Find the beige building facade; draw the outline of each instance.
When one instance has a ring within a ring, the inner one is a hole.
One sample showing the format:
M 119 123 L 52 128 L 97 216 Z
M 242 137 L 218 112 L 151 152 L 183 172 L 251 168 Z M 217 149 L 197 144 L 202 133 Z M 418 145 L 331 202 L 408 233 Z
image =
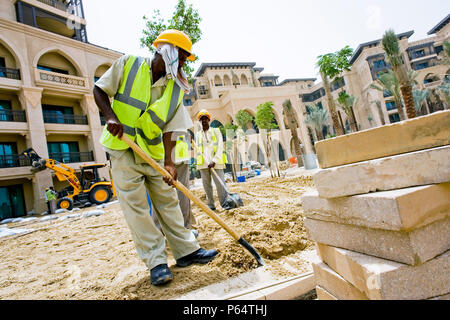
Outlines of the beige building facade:
M 0 0 L 0 218 L 16 217 L 31 213 L 40 213 L 46 210 L 44 193 L 46 187 L 53 186 L 59 191 L 69 184 L 59 181 L 50 170 L 33 173 L 29 162 L 18 156 L 28 148 L 33 148 L 42 158 L 53 158 L 77 170 L 83 165 L 94 163 L 107 163 L 106 153 L 98 142 L 104 125 L 93 97 L 92 90 L 95 82 L 122 53 L 88 43 L 82 0 Z M 273 159 L 284 160 L 294 156 L 294 147 L 290 131 L 285 124 L 282 104 L 288 98 L 294 107 L 305 168 L 317 167 L 314 146 L 318 135 L 305 124 L 309 104 L 320 104 L 327 109 L 324 87 L 316 78 L 287 79 L 280 82 L 277 75 L 264 73 L 264 69 L 253 63 L 203 63 L 195 75 L 192 92 L 183 100 L 194 121 L 198 110 L 207 109 L 212 113 L 215 127 L 236 121 L 235 117 L 238 110 L 246 110 L 254 116 L 258 105 L 272 100 L 274 106 L 275 116 L 279 129 L 271 133 Z M 383 51 L 378 40 L 359 45 L 352 59 L 352 70 L 343 75 L 344 82 L 332 84 L 335 98 L 342 89 L 359 99 L 355 107 L 355 115 L 360 130 L 394 122 L 397 118 L 390 97 L 384 97 L 382 93 L 370 88 L 378 72 L 385 70 Z M 430 30 L 429 38 L 413 42 L 407 42 L 413 31 L 398 35 L 408 66 L 417 72 L 416 82 L 420 88 L 435 89 L 449 73 L 448 66 L 440 65 L 439 56 L 443 42 L 449 38 L 450 26 L 448 16 Z M 242 163 L 252 159 L 268 164 L 262 138 L 255 126 L 249 124 L 245 139 L 236 140 L 238 152 L 236 161 Z M 443 106 L 435 99 L 427 103 L 428 113 L 438 110 Z M 330 120 L 324 127 L 324 134 L 334 134 Z M 108 167 L 99 172 L 103 178 L 109 179 Z M 339 109 L 343 124 L 347 124 L 347 118 L 343 110 Z M 379 108 L 374 101 L 381 101 Z
M 272 139 L 275 143 L 271 153 L 278 151 L 278 159 L 283 160 L 294 156 L 294 148 L 291 134 L 284 122 L 282 103 L 289 98 L 295 110 L 296 121 L 299 125 L 298 132 L 301 142 L 305 165 L 308 169 L 315 167 L 314 154 L 314 142 L 318 140 L 316 132 L 307 126 L 304 121 L 308 114 L 307 105 L 318 105 L 328 109 L 323 83 L 314 78 L 287 79 L 279 83 L 277 75 L 261 73 L 265 69 L 256 67 L 254 62 L 249 63 L 208 63 L 202 64 L 196 74 L 192 92 L 185 102 L 194 121 L 199 110 L 206 109 L 211 113 L 216 127 L 231 122 L 237 124 L 235 117 L 239 110 L 246 110 L 255 117 L 257 106 L 271 100 L 274 104 L 274 113 L 279 129 L 272 133 Z M 359 131 L 399 121 L 400 119 L 392 95 L 371 88 L 380 72 L 384 72 L 390 67 L 381 46 L 381 40 L 374 40 L 358 46 L 351 58 L 351 70 L 342 75 L 343 80 L 331 84 L 332 94 L 335 100 L 341 91 L 345 91 L 356 98 L 354 112 Z M 415 89 L 420 90 L 428 89 L 431 93 L 424 106 L 423 115 L 448 107 L 443 100 L 442 96 L 436 89 L 450 73 L 449 65 L 443 65 L 440 55 L 443 50 L 443 43 L 449 40 L 450 26 L 450 14 L 430 30 L 428 38 L 412 42 L 408 42 L 414 31 L 397 34 L 408 69 L 415 72 Z M 267 164 L 262 136 L 250 129 L 246 135 L 246 141 L 239 144 L 237 156 L 241 163 L 251 160 L 257 160 Z M 338 113 L 346 132 L 350 132 L 349 120 L 343 109 L 337 106 Z M 336 134 L 329 118 L 323 129 L 323 136 Z
M 106 153 L 98 142 L 103 128 L 100 114 L 93 97 L 92 91 L 95 80 L 103 74 L 122 53 L 90 44 L 87 39 L 86 24 L 81 0 L 68 1 L 46 0 L 26 0 L 20 1 L 0 0 L 0 204 L 2 217 L 17 217 L 33 212 L 38 214 L 46 210 L 45 195 L 45 188 L 53 185 L 57 191 L 69 185 L 58 181 L 50 169 L 33 174 L 29 161 L 17 156 L 28 148 L 32 148 L 43 158 L 52 158 L 68 165 L 77 170 L 83 165 L 93 163 L 107 163 Z M 108 168 L 102 168 L 100 175 L 110 181 Z

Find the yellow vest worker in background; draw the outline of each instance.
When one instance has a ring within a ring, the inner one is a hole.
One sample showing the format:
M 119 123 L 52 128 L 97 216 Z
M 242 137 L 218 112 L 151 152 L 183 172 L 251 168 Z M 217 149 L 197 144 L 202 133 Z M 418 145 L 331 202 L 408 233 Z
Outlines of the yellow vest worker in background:
M 189 167 L 192 136 L 187 132 L 174 132 L 171 139 L 176 139 L 175 152 L 174 156 L 178 181 L 182 183 L 186 188 L 190 189 L 190 172 Z M 183 215 L 185 228 L 190 229 L 197 238 L 198 234 L 198 230 L 195 229 L 191 229 L 196 223 L 195 217 L 192 213 L 190 200 L 184 193 L 177 189 L 177 194 L 181 210 Z M 152 215 L 155 223 L 159 230 L 161 228 L 157 215 Z
M 211 128 L 209 124 L 211 120 L 211 116 L 207 110 L 202 110 L 197 114 L 197 118 L 200 122 L 203 128 L 197 133 L 196 140 L 196 144 L 198 148 L 197 153 L 197 168 L 200 172 L 203 185 L 206 195 L 208 207 L 213 210 L 216 210 L 212 185 L 211 180 L 211 176 L 214 180 L 219 200 L 222 208 L 228 194 L 223 186 L 225 185 L 224 172 L 225 164 L 227 163 L 226 154 L 224 151 L 224 147 L 222 135 L 219 128 Z M 211 172 L 210 168 L 214 168 L 223 183 L 223 185 L 217 180 L 217 177 Z
M 177 179 L 176 167 L 172 156 L 176 141 L 172 136 L 172 132 L 186 132 L 193 125 L 185 108 L 180 106 L 184 92 L 188 92 L 189 88 L 186 76 L 182 69 L 186 59 L 195 60 L 191 52 L 192 42 L 186 34 L 177 30 L 166 30 L 161 33 L 153 44 L 157 50 L 152 59 L 126 55 L 118 59 L 96 83 L 93 93 L 96 103 L 106 119 L 106 124 L 100 141 L 111 156 L 112 175 L 122 210 L 132 235 L 138 255 L 150 270 L 151 282 L 155 285 L 161 285 L 171 281 L 173 277 L 167 263 L 166 240 L 179 267 L 185 267 L 195 263 L 209 263 L 217 254 L 217 250 L 205 250 L 200 247 L 193 233 L 184 227 L 184 222 L 176 191 L 172 188 L 174 180 L 163 177 L 129 148 L 127 144 L 119 139 L 124 134 L 134 141 L 148 154 L 162 165 L 172 175 L 173 179 Z M 149 213 L 150 209 L 147 199 L 147 190 L 163 232 L 159 231 Z M 109 97 L 115 98 L 111 106 Z
M 47 204 L 48 210 L 48 214 L 54 214 L 56 211 L 57 204 L 56 206 L 57 198 L 57 193 L 52 186 L 48 188 L 46 188 L 45 196 Z

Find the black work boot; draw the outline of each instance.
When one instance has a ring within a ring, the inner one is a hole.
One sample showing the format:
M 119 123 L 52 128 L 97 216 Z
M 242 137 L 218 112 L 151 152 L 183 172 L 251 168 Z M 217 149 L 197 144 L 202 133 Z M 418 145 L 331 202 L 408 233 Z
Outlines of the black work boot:
M 167 264 L 160 264 L 150 270 L 151 276 L 151 283 L 156 286 L 165 284 L 171 281 L 173 278 L 172 274 Z
M 205 264 L 213 260 L 218 253 L 218 251 L 216 250 L 206 250 L 201 248 L 196 251 L 192 253 L 177 260 L 177 266 L 180 267 L 185 267 L 190 266 L 190 265 L 195 263 L 200 264 Z

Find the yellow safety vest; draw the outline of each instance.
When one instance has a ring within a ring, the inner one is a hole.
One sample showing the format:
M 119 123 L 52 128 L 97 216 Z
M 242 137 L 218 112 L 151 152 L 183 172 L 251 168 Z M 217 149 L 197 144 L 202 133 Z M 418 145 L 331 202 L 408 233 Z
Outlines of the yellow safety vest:
M 179 162 L 188 161 L 190 160 L 189 149 L 189 145 L 186 139 L 185 135 L 181 135 L 179 136 L 178 136 L 175 148 L 175 162 Z
M 197 165 L 202 165 L 204 162 L 204 157 L 202 156 L 203 152 L 203 136 L 201 133 L 197 135 L 197 144 L 198 148 L 197 159 Z M 216 134 L 216 130 L 221 130 L 217 128 L 211 128 L 212 130 L 213 151 L 214 155 L 216 153 L 218 145 L 218 140 Z M 217 164 L 227 164 L 227 157 L 226 152 L 224 147 L 221 161 Z
M 157 160 L 164 160 L 164 148 L 162 136 L 162 131 L 165 125 L 172 119 L 181 103 L 184 93 L 178 85 L 171 79 L 170 79 L 162 96 L 150 106 L 151 96 L 151 79 L 150 68 L 142 57 L 130 56 L 125 65 L 122 83 L 114 98 L 112 108 L 121 123 L 123 124 L 124 132 L 130 139 L 134 141 L 148 154 L 153 158 Z M 130 148 L 127 144 L 111 134 L 105 125 L 100 141 L 105 147 L 116 150 L 124 150 Z

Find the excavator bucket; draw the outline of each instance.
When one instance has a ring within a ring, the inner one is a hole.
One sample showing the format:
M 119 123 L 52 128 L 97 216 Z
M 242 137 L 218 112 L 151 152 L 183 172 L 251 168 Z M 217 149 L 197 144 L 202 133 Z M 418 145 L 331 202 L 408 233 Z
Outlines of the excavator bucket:
M 20 156 L 22 157 L 26 157 L 30 159 L 32 168 L 32 171 L 35 172 L 41 171 L 46 169 L 46 160 L 41 158 L 36 152 L 34 149 L 30 148 L 22 152 Z

